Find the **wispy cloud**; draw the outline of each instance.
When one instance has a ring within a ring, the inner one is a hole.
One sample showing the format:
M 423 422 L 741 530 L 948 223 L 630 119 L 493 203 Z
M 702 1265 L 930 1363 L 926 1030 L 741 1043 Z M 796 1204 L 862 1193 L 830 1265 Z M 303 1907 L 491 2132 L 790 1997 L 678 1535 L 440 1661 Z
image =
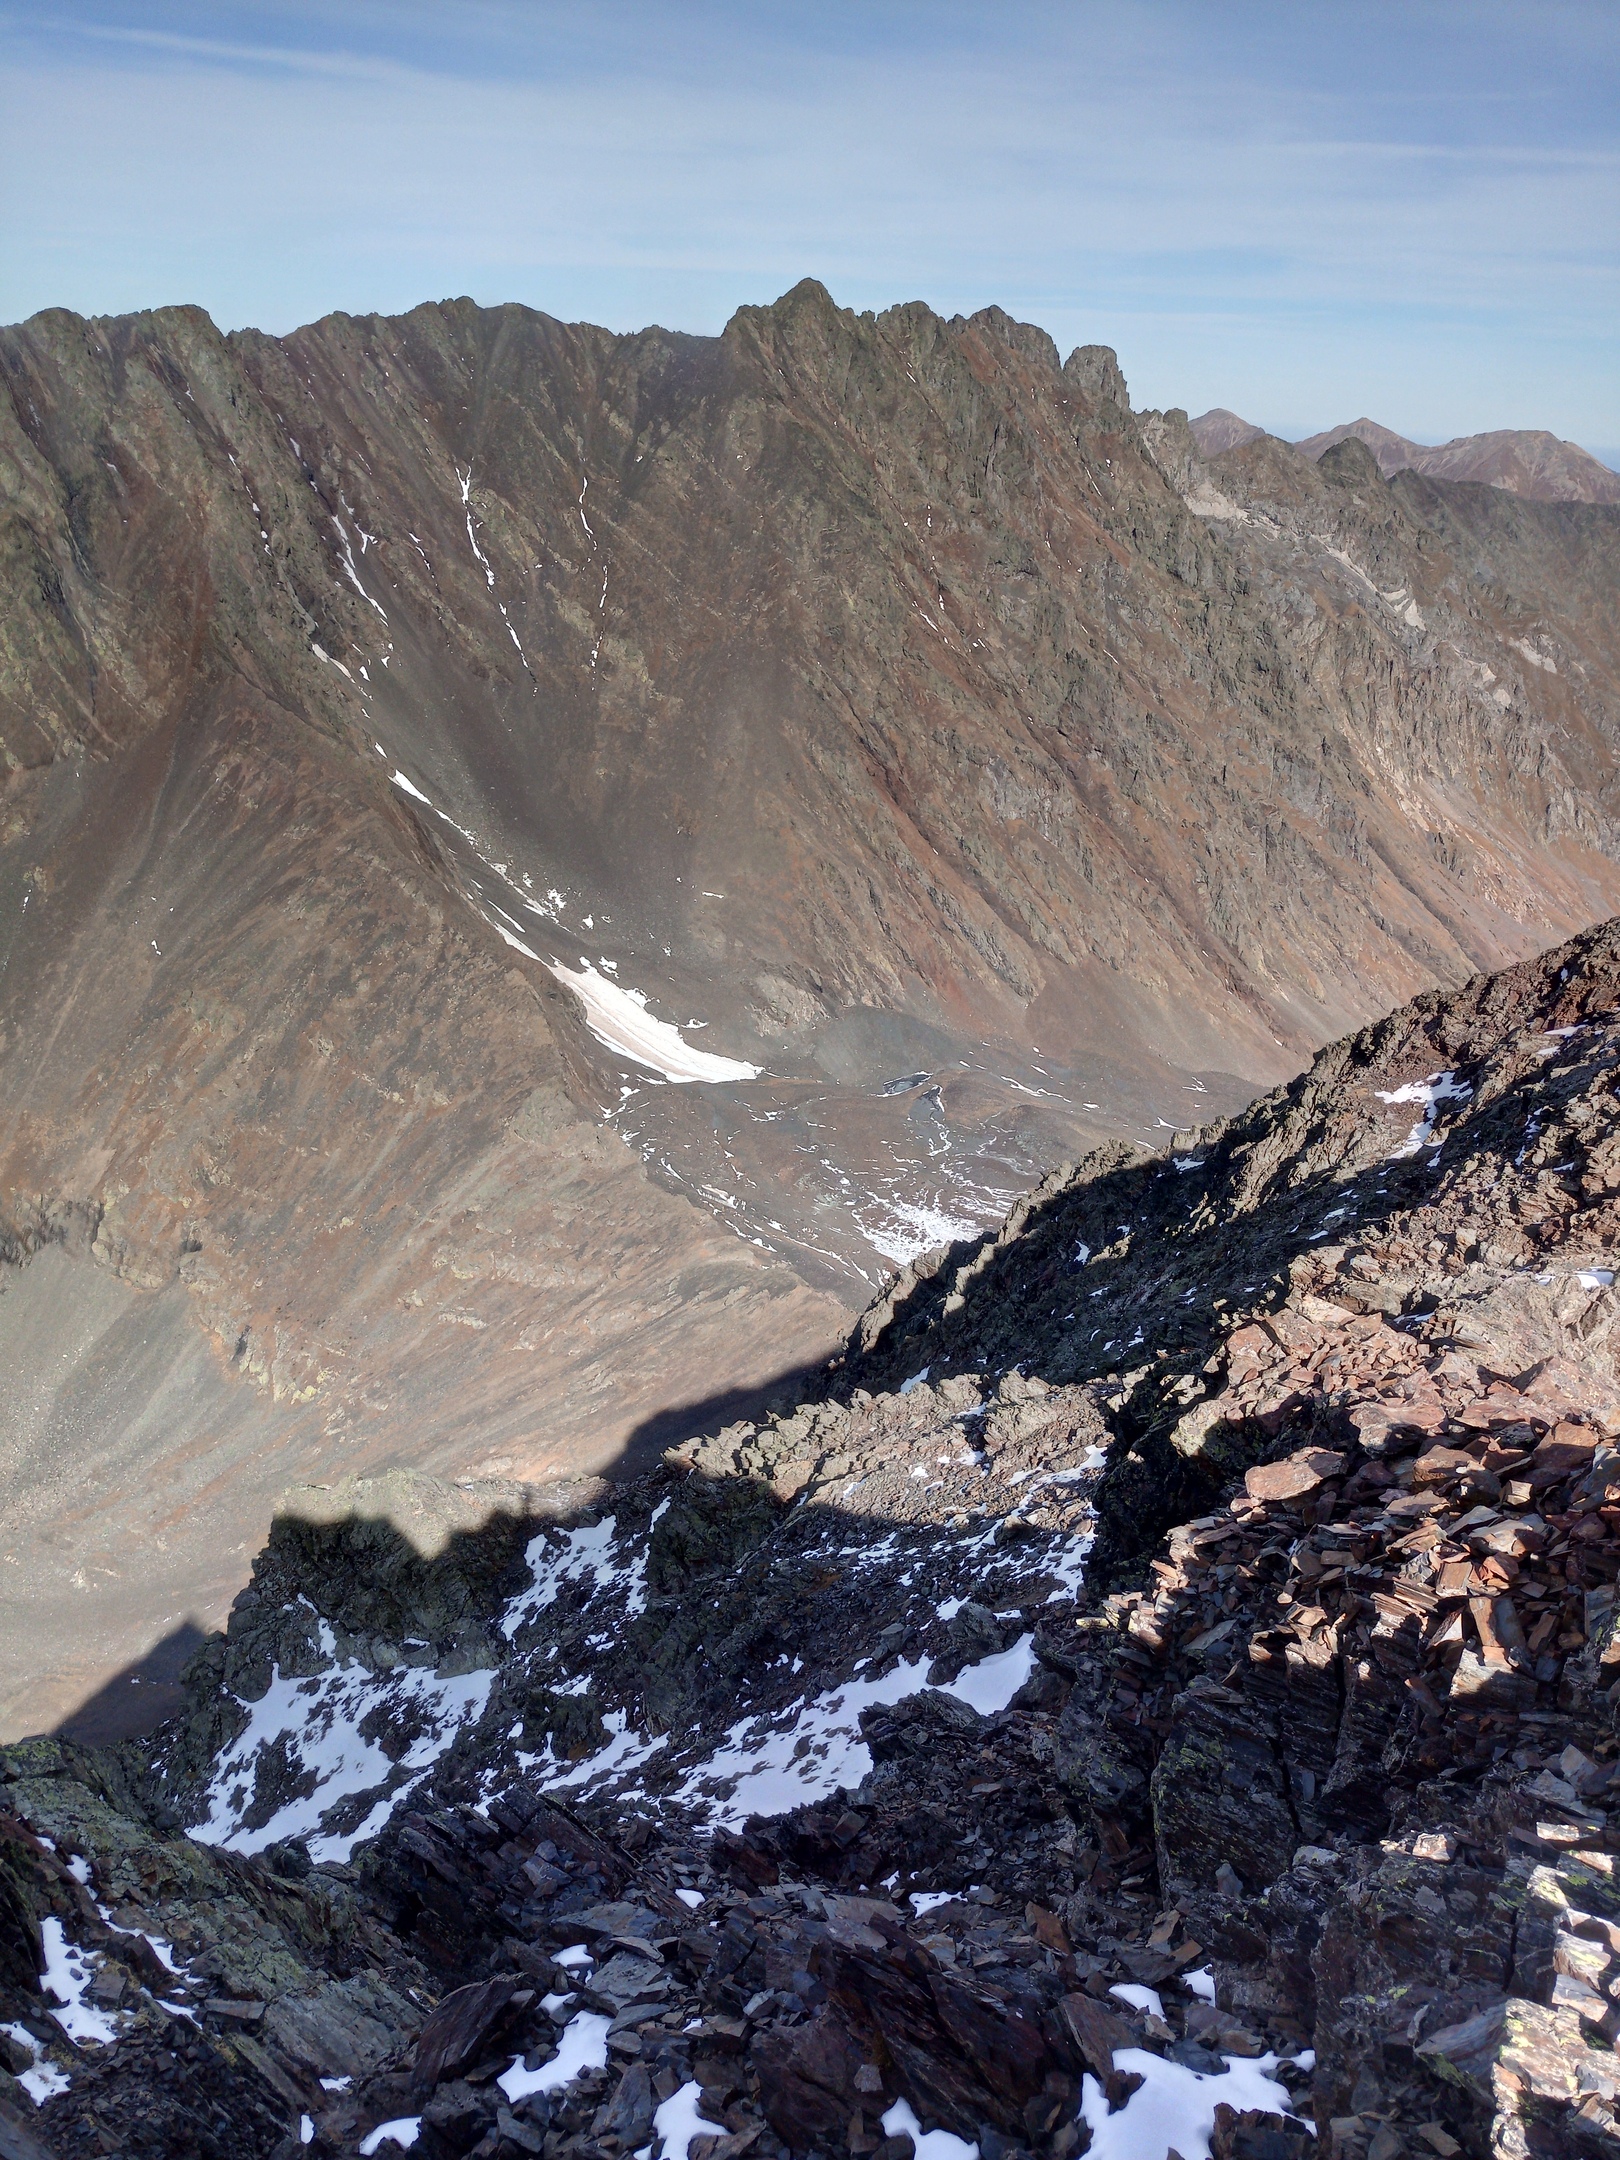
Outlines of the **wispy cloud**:
M 283 328 L 332 307 L 391 309 L 462 290 L 632 327 L 653 318 L 700 330 L 811 272 L 856 306 L 920 296 L 950 311 L 996 300 L 1059 336 L 1115 341 L 1144 401 L 1230 404 L 1272 424 L 1305 426 L 1367 409 L 1419 436 L 1514 422 L 1620 441 L 1613 345 L 1620 309 L 1620 17 L 1608 7 L 1289 5 L 1101 4 L 1015 10 L 961 4 L 794 7 L 469 5 L 450 10 L 356 0 L 349 6 L 101 6 L 42 22 L 0 16 L 9 120 L 0 149 L 0 314 L 56 302 L 99 312 L 193 298 L 225 322 Z

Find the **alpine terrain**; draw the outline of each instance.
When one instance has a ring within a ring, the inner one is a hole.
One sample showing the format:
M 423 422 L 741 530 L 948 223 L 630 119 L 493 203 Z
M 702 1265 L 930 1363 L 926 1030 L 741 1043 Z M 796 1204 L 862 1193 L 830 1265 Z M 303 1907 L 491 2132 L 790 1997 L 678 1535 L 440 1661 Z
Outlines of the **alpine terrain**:
M 225 337 L 196 309 L 92 321 L 52 311 L 0 335 L 0 1718 L 5 1732 L 138 1733 L 177 1708 L 180 1665 L 231 1607 L 291 1483 L 339 1494 L 418 1473 L 472 1498 L 433 1505 L 452 1551 L 487 1493 L 655 1471 L 665 1450 L 792 1403 L 897 1268 L 991 1230 L 1039 1179 L 1098 1145 L 1154 1144 L 1243 1105 L 1403 998 L 1530 957 L 1620 907 L 1615 751 L 1620 700 L 1620 510 L 1381 470 L 1355 438 L 1311 458 L 1265 437 L 1205 458 L 1181 412 L 1137 414 L 1106 347 L 1069 354 L 1004 315 L 850 314 L 809 283 L 708 338 L 608 332 L 465 302 Z M 470 1715 L 487 1672 L 479 1635 L 455 1684 Z
M 1578 445 L 1541 430 L 1499 430 L 1456 438 L 1439 445 L 1420 445 L 1365 417 L 1299 440 L 1294 446 L 1312 460 L 1348 437 L 1366 443 L 1386 477 L 1408 468 L 1438 479 L 1483 482 L 1537 500 L 1620 504 L 1620 474 Z M 1258 439 L 1264 431 L 1224 408 L 1214 408 L 1190 422 L 1194 438 L 1206 456 Z
M 143 1744 L 34 1739 L 0 1751 L 0 2149 L 7 2155 L 152 2154 L 713 2160 L 849 2153 L 861 2160 L 1105 2160 L 1587 2156 L 1615 2149 L 1620 2017 L 1620 1302 L 1620 924 L 1501 973 L 1417 998 L 1241 1111 L 1151 1149 L 1117 1141 L 1045 1179 L 1000 1225 L 908 1266 L 791 1403 L 673 1446 L 640 1477 L 525 1488 L 394 1471 L 289 1493 L 249 1585 L 188 1668 L 181 1713 Z

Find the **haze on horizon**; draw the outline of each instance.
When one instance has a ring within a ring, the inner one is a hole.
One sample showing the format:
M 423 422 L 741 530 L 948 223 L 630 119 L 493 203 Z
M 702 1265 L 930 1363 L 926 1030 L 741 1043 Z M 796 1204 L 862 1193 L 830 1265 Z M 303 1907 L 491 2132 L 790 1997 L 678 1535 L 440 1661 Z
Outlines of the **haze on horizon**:
M 1620 259 L 1620 13 L 1602 4 L 1350 4 L 1330 11 L 1264 0 L 1239 8 L 1156 0 L 1005 11 L 981 3 L 748 6 L 737 0 L 617 0 L 590 10 L 492 0 L 446 12 L 413 1 L 67 0 L 48 17 L 0 12 L 9 123 L 0 151 L 0 319 L 59 304 L 92 314 L 195 301 L 223 324 L 282 331 L 334 309 L 391 311 L 459 292 L 630 329 L 652 321 L 703 333 L 810 274 L 856 308 L 920 297 L 947 314 L 995 303 L 1046 326 L 1062 348 L 1096 339 L 1116 345 L 1138 404 L 1229 407 L 1290 437 L 1365 413 L 1421 442 L 1498 427 L 1543 427 L 1620 458 L 1620 380 L 1613 365 Z

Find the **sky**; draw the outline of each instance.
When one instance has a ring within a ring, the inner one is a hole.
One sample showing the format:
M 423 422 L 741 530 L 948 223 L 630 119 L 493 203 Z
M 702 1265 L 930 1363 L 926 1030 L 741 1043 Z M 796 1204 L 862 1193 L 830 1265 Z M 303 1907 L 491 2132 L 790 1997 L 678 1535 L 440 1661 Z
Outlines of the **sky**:
M 818 0 L 811 6 L 725 0 L 481 0 L 59 1 L 0 3 L 0 322 L 57 304 L 91 314 L 196 302 L 224 326 L 283 331 L 335 309 L 388 312 L 461 293 L 609 325 L 717 332 L 737 305 L 770 300 L 808 274 L 856 309 L 921 299 L 948 315 L 996 303 L 1057 339 L 1115 346 L 1138 406 L 1226 407 L 1290 437 L 1365 413 L 1423 442 L 1500 426 L 1543 426 L 1620 461 L 1620 6 L 1615 0 L 1013 0 Z

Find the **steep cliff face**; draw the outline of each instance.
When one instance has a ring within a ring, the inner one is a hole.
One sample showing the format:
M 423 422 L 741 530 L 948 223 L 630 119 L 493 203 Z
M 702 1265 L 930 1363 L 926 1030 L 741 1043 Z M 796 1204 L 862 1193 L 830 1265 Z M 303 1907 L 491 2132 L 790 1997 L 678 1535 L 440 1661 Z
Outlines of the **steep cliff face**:
M 219 1613 L 281 1484 L 408 1462 L 485 1478 L 591 1469 L 828 1350 L 887 1266 L 998 1218 L 1021 1187 L 1099 1138 L 1148 1138 L 1277 1080 L 1322 1040 L 1410 991 L 1530 952 L 1614 906 L 1617 515 L 1397 479 L 1341 447 L 1315 465 L 1267 442 L 1203 463 L 1180 416 L 1136 416 L 1104 348 L 1070 356 L 996 312 L 949 323 L 916 306 L 858 318 L 808 284 L 709 340 L 609 333 L 466 303 L 225 339 L 195 310 L 94 323 L 55 313 L 0 335 L 6 596 L 0 627 L 0 1204 L 9 1258 L 0 1324 L 16 1386 L 4 1540 L 25 1649 L 5 1714 L 13 1729 L 61 1710 L 135 1638 Z

